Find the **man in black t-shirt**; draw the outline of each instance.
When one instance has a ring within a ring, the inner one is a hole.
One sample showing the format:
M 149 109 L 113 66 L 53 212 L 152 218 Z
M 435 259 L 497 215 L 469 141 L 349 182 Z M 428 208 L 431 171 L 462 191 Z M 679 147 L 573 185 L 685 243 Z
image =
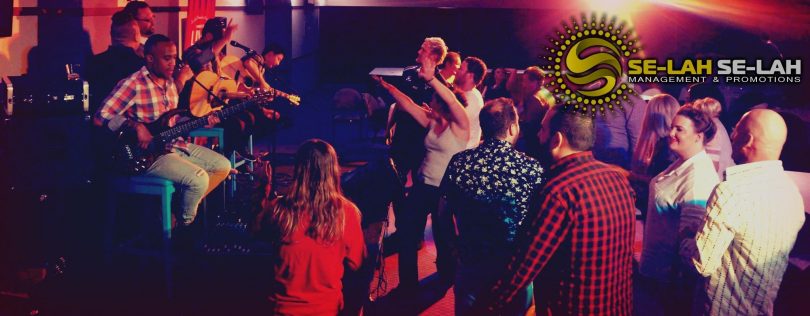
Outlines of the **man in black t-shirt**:
M 403 111 L 398 110 L 395 103 L 389 111 L 388 122 L 386 132 L 386 141 L 390 146 L 389 153 L 395 164 L 402 183 L 407 183 L 407 177 L 410 172 L 414 177 L 425 155 L 424 138 L 428 130 L 414 120 L 412 116 Z M 415 104 L 429 104 L 435 91 L 425 81 L 418 76 L 419 66 L 405 67 L 401 80 L 393 81 L 394 85 L 414 100 Z M 441 64 L 447 53 L 447 47 L 442 39 L 437 37 L 430 37 L 425 39 L 417 53 L 416 62 L 420 64 L 424 58 L 430 58 L 436 61 L 436 64 Z M 406 216 L 402 211 L 402 200 L 394 200 L 393 206 L 396 217 Z M 386 241 L 395 243 L 392 246 L 385 249 L 396 249 L 397 238 Z M 441 76 L 436 76 L 437 81 L 445 82 Z
M 138 24 L 133 16 L 123 11 L 119 11 L 112 16 L 112 22 L 110 31 L 111 39 L 111 44 L 107 50 L 90 58 L 86 66 L 85 77 L 89 83 L 90 93 L 90 112 L 94 113 L 98 108 L 100 104 L 109 94 L 120 80 L 134 73 L 144 66 L 142 47 L 137 41 L 140 34 Z

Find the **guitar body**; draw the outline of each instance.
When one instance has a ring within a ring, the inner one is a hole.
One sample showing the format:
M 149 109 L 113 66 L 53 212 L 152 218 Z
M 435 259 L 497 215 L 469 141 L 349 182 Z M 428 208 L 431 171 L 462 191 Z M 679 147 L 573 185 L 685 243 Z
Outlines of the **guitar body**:
M 189 105 L 190 113 L 196 117 L 201 117 L 206 115 L 219 106 L 213 106 L 217 102 L 214 97 L 207 91 L 209 91 L 221 99 L 225 96 L 236 93 L 238 88 L 237 81 L 226 77 L 222 77 L 211 71 L 202 71 L 194 77 L 195 82 L 192 83 L 192 87 L 189 99 Z
M 153 136 L 153 140 L 145 150 L 139 147 L 137 133 L 134 128 L 123 128 L 118 133 L 118 143 L 113 154 L 116 168 L 129 175 L 137 175 L 145 173 L 158 157 L 166 153 L 166 142 L 173 139 L 163 139 L 158 135 L 168 129 L 170 121 L 177 116 L 187 116 L 186 110 L 181 109 L 174 109 L 165 113 L 157 120 L 151 123 L 145 125 Z
M 226 55 L 220 61 L 220 71 L 223 75 L 234 79 L 237 84 L 249 89 L 258 88 L 258 83 L 247 70 L 244 66 L 242 60 L 238 57 L 230 55 Z
M 245 62 L 253 60 L 249 59 L 246 61 L 234 56 L 229 55 L 222 58 L 220 62 L 220 70 L 223 75 L 235 79 L 238 89 L 253 90 L 260 89 L 270 93 L 274 97 L 280 97 L 286 99 L 294 106 L 299 106 L 301 100 L 300 96 L 294 94 L 290 94 L 274 89 L 266 83 L 262 77 L 256 78 L 251 73 L 245 66 Z M 257 72 L 263 74 L 263 70 L 254 70 Z

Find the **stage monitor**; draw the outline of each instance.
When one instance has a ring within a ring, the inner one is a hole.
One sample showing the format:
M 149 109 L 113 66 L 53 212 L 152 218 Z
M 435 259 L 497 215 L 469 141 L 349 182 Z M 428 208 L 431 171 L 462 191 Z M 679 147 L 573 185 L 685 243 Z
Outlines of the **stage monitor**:
M 13 1 L 0 1 L 0 37 L 6 37 L 11 36 L 12 32 L 12 19 Z

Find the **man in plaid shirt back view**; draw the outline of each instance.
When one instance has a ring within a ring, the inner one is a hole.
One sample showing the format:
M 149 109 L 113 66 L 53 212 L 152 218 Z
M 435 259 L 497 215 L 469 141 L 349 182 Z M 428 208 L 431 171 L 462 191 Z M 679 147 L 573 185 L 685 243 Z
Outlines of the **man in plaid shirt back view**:
M 548 179 L 537 199 L 522 231 L 522 240 L 505 273 L 475 309 L 481 313 L 486 306 L 487 314 L 494 314 L 515 296 L 518 290 L 534 280 L 537 315 L 628 315 L 632 314 L 632 249 L 634 237 L 634 194 L 625 175 L 617 168 L 595 160 L 590 150 L 594 142 L 593 119 L 572 111 L 552 109 L 544 118 L 538 137 L 555 163 L 546 171 Z

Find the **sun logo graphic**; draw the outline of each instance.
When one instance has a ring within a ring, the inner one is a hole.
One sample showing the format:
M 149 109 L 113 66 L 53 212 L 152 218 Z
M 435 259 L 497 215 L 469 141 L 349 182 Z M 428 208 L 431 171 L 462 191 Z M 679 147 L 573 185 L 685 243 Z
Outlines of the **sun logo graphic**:
M 549 87 L 555 96 L 556 103 L 567 110 L 572 110 L 593 116 L 598 112 L 603 113 L 617 109 L 623 109 L 629 94 L 636 94 L 622 79 L 627 70 L 627 60 L 638 55 L 641 47 L 633 31 L 623 23 L 618 24 L 614 16 L 609 22 L 604 14 L 599 20 L 594 12 L 589 19 L 585 14 L 578 20 L 572 16 L 570 23 L 562 22 L 563 30 L 556 30 L 556 36 L 548 38 L 551 46 L 547 48 L 549 54 L 547 58 L 549 65 L 545 67 L 546 77 L 550 78 Z

